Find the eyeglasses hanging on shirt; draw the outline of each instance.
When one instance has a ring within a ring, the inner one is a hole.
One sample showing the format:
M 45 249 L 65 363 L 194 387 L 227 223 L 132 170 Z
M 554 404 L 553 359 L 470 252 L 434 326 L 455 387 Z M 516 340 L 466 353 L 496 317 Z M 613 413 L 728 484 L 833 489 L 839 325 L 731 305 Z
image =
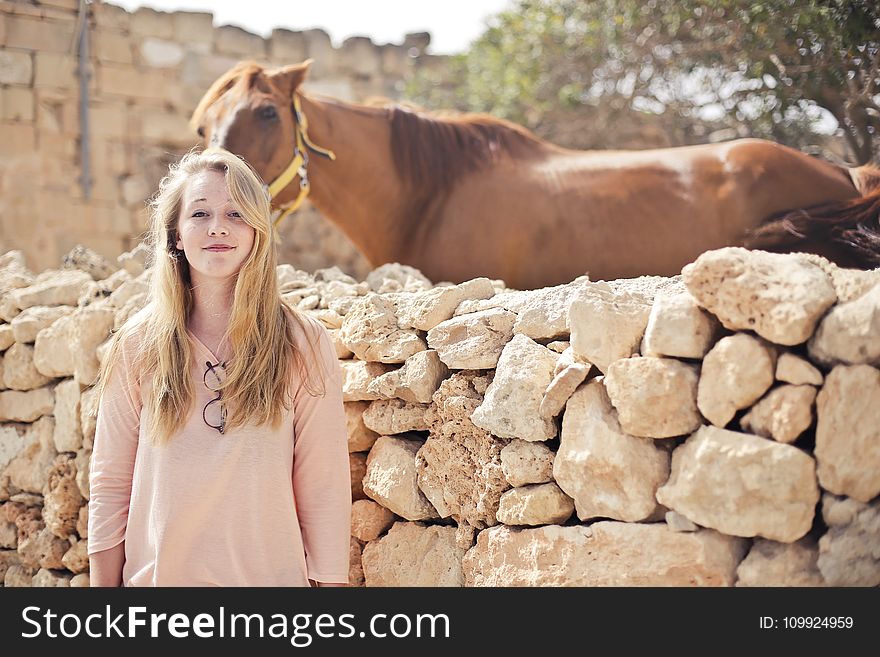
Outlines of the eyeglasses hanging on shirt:
M 221 388 L 225 374 L 225 362 L 220 362 L 214 365 L 210 361 L 206 361 L 206 368 L 203 379 L 207 389 L 217 394 L 216 398 L 210 400 L 205 406 L 203 410 L 203 420 L 210 427 L 215 429 L 221 434 L 225 432 L 226 413 L 226 409 L 222 402 L 222 397 Z

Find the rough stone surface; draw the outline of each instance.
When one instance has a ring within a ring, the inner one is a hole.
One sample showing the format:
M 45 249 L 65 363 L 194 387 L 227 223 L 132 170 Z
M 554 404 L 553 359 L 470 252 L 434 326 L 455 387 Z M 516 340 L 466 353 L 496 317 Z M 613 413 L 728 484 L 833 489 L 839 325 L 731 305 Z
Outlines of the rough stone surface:
M 360 359 L 366 361 L 388 363 L 401 363 L 414 354 L 427 348 L 426 342 L 413 330 L 399 329 L 394 302 L 379 294 L 370 294 L 359 299 L 345 317 L 339 335 L 343 343 Z
M 353 536 L 362 541 L 371 541 L 376 539 L 390 527 L 395 521 L 394 513 L 372 500 L 359 500 L 352 503 L 352 511 L 351 532 Z
M 641 351 L 644 356 L 690 358 L 699 359 L 705 355 L 711 346 L 720 328 L 718 321 L 713 316 L 701 309 L 690 293 L 685 291 L 677 293 L 663 293 L 656 296 L 650 313 Z
M 756 539 L 746 557 L 737 568 L 737 576 L 736 587 L 816 587 L 826 585 L 817 566 L 818 547 L 814 539 L 805 538 L 793 543 L 780 543 L 764 539 Z
M 458 587 L 464 584 L 461 561 L 466 551 L 455 542 L 455 528 L 443 526 L 425 526 L 421 523 L 396 522 L 385 536 L 366 545 L 363 551 L 362 560 L 366 587 L 382 587 L 401 586 Z
M 670 530 L 678 532 L 690 532 L 697 531 L 699 527 L 684 516 L 674 511 L 667 511 L 665 514 L 665 521 Z
M 12 320 L 11 327 L 15 341 L 21 343 L 33 343 L 37 335 L 41 330 L 50 326 L 58 319 L 73 312 L 74 306 L 56 306 L 52 307 L 36 306 L 24 310 Z
M 516 314 L 500 308 L 497 308 L 458 316 L 438 324 L 427 333 L 427 342 L 432 349 L 436 349 L 441 360 L 451 369 L 488 369 L 495 368 L 505 346 L 513 336 L 513 329 L 516 318 Z
M 657 491 L 657 500 L 670 509 L 680 513 L 699 525 L 712 528 L 729 535 L 747 537 L 760 536 L 782 542 L 790 543 L 804 536 L 811 527 L 819 495 L 813 459 L 798 448 L 751 435 L 704 426 L 673 452 L 671 474 L 668 482 Z
M 53 466 L 48 473 L 48 479 L 44 492 L 43 518 L 47 527 L 52 533 L 60 538 L 66 539 L 75 533 L 80 508 L 84 502 L 75 480 L 76 468 L 72 457 L 65 455 L 58 455 Z
M 817 417 L 816 442 L 814 454 L 818 464 L 817 473 L 822 488 L 833 493 L 852 497 L 862 502 L 868 502 L 880 493 L 880 371 L 868 365 L 837 365 L 827 376 L 823 387 L 817 397 Z
M 540 417 L 553 418 L 560 414 L 573 393 L 585 380 L 591 368 L 590 366 L 580 363 L 573 363 L 557 373 L 544 393 L 539 409 Z
M 733 418 L 737 410 L 748 407 L 760 398 L 770 387 L 774 381 L 775 360 L 773 351 L 759 340 L 743 332 L 720 339 L 704 358 L 697 393 L 697 405 L 702 415 L 716 426 L 723 429 Z
M 0 392 L 0 421 L 31 422 L 44 415 L 52 414 L 54 407 L 54 392 L 49 386 L 33 390 L 25 391 L 17 391 L 11 390 Z
M 115 310 L 110 306 L 91 305 L 80 309 L 75 313 L 72 334 L 72 347 L 74 354 L 74 378 L 80 385 L 87 386 L 95 383 L 100 364 L 97 357 L 96 350 L 98 346 L 108 338 L 114 325 L 115 317 Z
M 42 387 L 52 380 L 38 371 L 34 363 L 34 347 L 27 344 L 16 342 L 4 353 L 4 381 L 6 388 L 21 391 L 27 391 Z
M 575 501 L 578 517 L 582 520 L 598 517 L 634 522 L 645 520 L 653 514 L 657 508 L 656 491 L 668 478 L 670 465 L 670 452 L 651 441 L 629 435 L 622 430 L 601 381 L 596 380 L 578 389 L 569 401 L 563 421 L 560 445 L 554 461 L 553 475 L 560 488 Z
M 343 398 L 345 402 L 353 401 L 381 399 L 380 393 L 370 391 L 373 381 L 385 374 L 395 370 L 392 365 L 377 363 L 370 363 L 358 360 L 339 360 L 343 378 Z
M 614 289 L 608 283 L 595 283 L 583 288 L 583 293 L 572 301 L 569 307 L 569 319 L 571 327 L 571 344 L 573 351 L 593 364 L 603 373 L 607 373 L 609 366 L 615 361 L 638 353 L 640 343 L 645 332 L 651 310 L 650 300 L 645 297 Z
M 488 378 L 475 371 L 463 371 L 454 374 L 442 384 L 434 396 L 434 403 L 429 407 L 426 417 L 429 428 L 429 437 L 416 457 L 419 487 L 443 517 L 451 517 L 459 523 L 481 528 L 495 524 L 497 511 L 501 495 L 509 487 L 501 466 L 501 453 L 508 441 L 495 437 L 472 423 L 470 417 L 482 400 Z
M 49 270 L 42 273 L 33 285 L 16 289 L 8 294 L 9 300 L 22 310 L 35 306 L 58 306 L 63 305 L 76 306 L 79 296 L 85 288 L 93 279 L 88 273 L 78 270 Z
M 850 498 L 841 498 L 825 493 L 822 502 L 822 514 L 829 531 L 820 538 L 817 565 L 825 580 L 831 586 L 880 586 L 880 518 L 880 499 L 866 504 Z
M 368 385 L 368 392 L 374 394 L 379 398 L 399 398 L 412 403 L 429 403 L 442 381 L 448 374 L 448 369 L 440 360 L 436 350 L 428 350 L 419 352 L 408 358 L 401 368 L 395 369 L 372 380 Z
M 502 471 L 509 484 L 515 487 L 531 484 L 538 484 L 553 481 L 553 465 L 555 453 L 542 442 L 532 442 L 515 439 L 502 449 L 500 455 Z
M 696 261 L 683 268 L 682 275 L 688 290 L 701 306 L 717 317 L 724 327 L 733 330 L 751 330 L 773 343 L 784 345 L 795 345 L 805 342 L 812 334 L 819 319 L 836 300 L 836 292 L 828 276 L 815 264 L 787 255 L 748 250 L 740 247 L 728 247 L 703 253 Z
M 634 357 L 618 360 L 609 367 L 604 383 L 612 403 L 617 411 L 622 430 L 635 436 L 655 438 L 667 438 L 687 434 L 698 428 L 702 422 L 696 404 L 698 376 L 696 367 L 674 359 L 646 357 Z
M 54 413 L 55 421 L 54 440 L 57 451 L 62 452 L 76 452 L 82 445 L 82 433 L 80 417 L 80 385 L 72 379 L 61 381 L 55 388 L 55 400 Z
M 735 582 L 735 570 L 747 548 L 747 541 L 708 530 L 687 533 L 673 532 L 662 523 L 649 524 L 603 521 L 587 526 L 562 527 L 554 525 L 528 529 L 516 529 L 501 525 L 480 532 L 475 546 L 467 552 L 462 562 L 466 586 L 730 586 Z
M 379 434 L 386 435 L 391 435 L 403 433 L 410 431 L 424 431 L 428 430 L 426 415 L 429 405 L 425 404 L 410 403 L 399 399 L 379 400 L 370 403 L 363 412 L 363 422 L 366 427 Z
M 41 330 L 36 337 L 34 347 L 34 364 L 38 371 L 49 377 L 60 377 L 73 376 L 75 369 L 75 362 L 73 346 L 73 335 L 76 318 L 75 313 L 61 317 L 50 326 Z
M 415 456 L 422 445 L 422 441 L 398 437 L 381 436 L 376 442 L 370 452 L 366 463 L 366 474 L 363 480 L 363 490 L 366 495 L 399 516 L 408 520 L 418 520 L 438 518 L 438 513 L 418 487 Z
M 398 302 L 398 318 L 403 327 L 412 327 L 429 332 L 440 323 L 450 319 L 461 302 L 467 299 L 484 299 L 492 297 L 495 293 L 495 289 L 490 279 L 481 277 L 455 285 L 444 287 L 437 287 L 421 292 L 414 293 L 407 299 Z
M 524 525 L 531 526 L 555 524 L 562 523 L 569 519 L 574 510 L 574 501 L 562 491 L 556 483 L 550 482 L 542 484 L 527 485 L 506 491 L 501 497 L 497 517 L 498 521 L 508 525 Z
M 741 428 L 746 432 L 770 438 L 785 443 L 793 443 L 812 423 L 813 416 L 812 408 L 816 395 L 816 388 L 808 385 L 784 385 L 772 390 L 756 404 L 752 408 L 740 421 Z
M 779 355 L 776 366 L 776 379 L 794 385 L 810 385 L 821 386 L 823 382 L 823 376 L 819 370 L 806 360 L 796 355 L 789 352 L 785 352 Z
M 28 427 L 24 440 L 27 445 L 8 465 L 4 474 L 9 477 L 10 484 L 20 491 L 36 493 L 42 493 L 45 485 L 48 483 L 49 471 L 57 454 L 54 445 L 53 435 L 54 431 L 54 420 L 50 415 L 39 419 Z
M 369 402 L 363 401 L 345 402 L 344 407 L 348 439 L 348 452 L 364 452 L 369 450 L 379 436 L 379 434 L 366 427 L 363 421 L 363 412 L 369 406 Z
M 553 379 L 553 372 L 558 355 L 521 334 L 515 336 L 505 347 L 497 366 L 495 376 L 486 393 L 484 401 L 473 413 L 471 420 L 475 425 L 503 438 L 517 438 L 533 441 L 542 441 L 554 438 L 557 433 L 556 424 L 551 420 L 541 417 L 539 410 L 544 391 Z
M 822 320 L 808 344 L 808 351 L 813 360 L 828 366 L 840 363 L 849 364 L 880 364 L 880 283 L 864 295 L 853 301 L 835 306 Z

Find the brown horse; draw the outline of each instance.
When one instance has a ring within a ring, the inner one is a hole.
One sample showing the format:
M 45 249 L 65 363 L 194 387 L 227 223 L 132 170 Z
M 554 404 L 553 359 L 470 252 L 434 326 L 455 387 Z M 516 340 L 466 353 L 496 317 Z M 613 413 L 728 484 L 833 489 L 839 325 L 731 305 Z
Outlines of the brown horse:
M 510 288 L 529 289 L 563 283 L 587 272 L 593 280 L 652 274 L 673 275 L 704 251 L 732 244 L 778 251 L 817 252 L 845 266 L 868 268 L 880 266 L 880 170 L 873 167 L 842 168 L 768 141 L 745 139 L 726 143 L 641 151 L 572 151 L 542 141 L 520 126 L 485 115 L 469 114 L 447 117 L 392 106 L 373 107 L 305 93 L 301 88 L 311 61 L 271 70 L 252 62 L 241 62 L 212 84 L 194 112 L 191 123 L 207 145 L 223 147 L 242 156 L 268 181 L 276 180 L 290 165 L 296 145 L 311 158 L 304 165 L 299 159 L 293 168 L 310 181 L 310 199 L 324 215 L 339 226 L 374 266 L 394 261 L 415 266 L 433 281 L 459 282 L 480 276 L 503 279 Z M 290 204 L 301 195 L 295 178 L 280 181 L 275 206 Z M 311 144 L 334 151 L 335 160 Z

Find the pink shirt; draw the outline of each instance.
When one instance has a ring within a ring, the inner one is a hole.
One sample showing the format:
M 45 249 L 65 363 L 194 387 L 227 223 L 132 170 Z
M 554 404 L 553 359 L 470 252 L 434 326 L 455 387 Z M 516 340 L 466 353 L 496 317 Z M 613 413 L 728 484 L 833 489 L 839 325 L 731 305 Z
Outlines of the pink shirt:
M 121 351 L 122 362 L 115 367 L 99 407 L 91 464 L 88 530 L 88 554 L 103 551 L 125 541 L 124 586 L 309 586 L 307 579 L 333 583 L 348 583 L 351 500 L 351 490 L 341 370 L 328 332 L 317 320 L 306 318 L 329 377 L 326 397 L 313 397 L 299 379 L 294 383 L 295 399 L 278 430 L 248 424 L 221 434 L 204 423 L 201 409 L 216 395 L 205 387 L 203 377 L 206 359 L 217 364 L 218 358 L 190 332 L 195 361 L 191 369 L 196 391 L 195 405 L 183 428 L 165 447 L 155 447 L 147 440 L 149 419 L 143 403 L 152 377 L 146 374 L 140 384 L 131 366 L 138 347 L 134 340 Z M 305 336 L 297 335 L 300 346 Z

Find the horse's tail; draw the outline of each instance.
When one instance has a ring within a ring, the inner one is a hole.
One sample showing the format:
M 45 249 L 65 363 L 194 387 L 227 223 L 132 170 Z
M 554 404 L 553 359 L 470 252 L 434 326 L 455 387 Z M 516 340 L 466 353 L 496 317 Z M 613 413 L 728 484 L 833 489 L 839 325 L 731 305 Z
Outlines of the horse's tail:
M 743 244 L 749 248 L 786 252 L 795 251 L 810 251 L 824 256 L 841 266 L 865 269 L 880 267 L 880 167 L 869 164 L 848 170 L 854 185 L 861 195 L 852 199 L 821 204 L 802 209 L 784 211 L 771 216 L 746 236 Z

